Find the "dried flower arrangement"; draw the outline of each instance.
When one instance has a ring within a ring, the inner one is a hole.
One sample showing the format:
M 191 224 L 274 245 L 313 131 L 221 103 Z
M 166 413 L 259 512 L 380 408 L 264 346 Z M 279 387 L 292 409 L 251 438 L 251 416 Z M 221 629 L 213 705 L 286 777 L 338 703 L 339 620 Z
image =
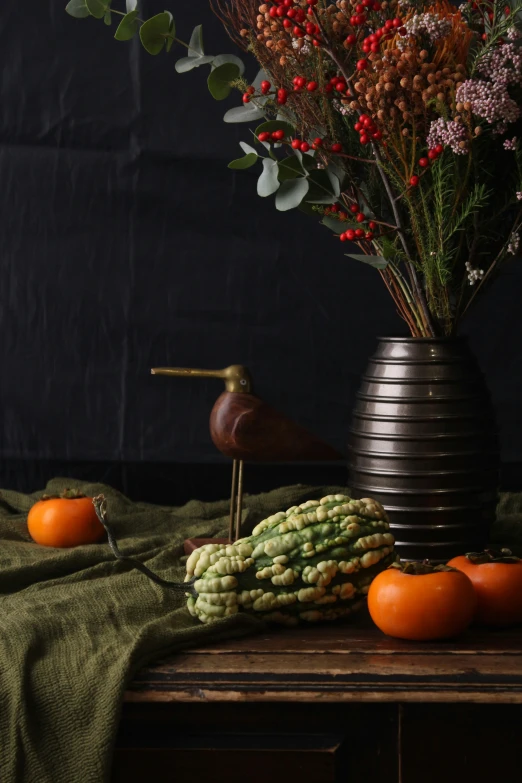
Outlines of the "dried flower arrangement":
M 275 206 L 282 211 L 296 207 L 320 219 L 341 242 L 355 242 L 360 252 L 346 255 L 376 267 L 414 337 L 453 335 L 468 308 L 502 262 L 517 253 L 522 220 L 522 4 L 512 0 L 479 0 L 455 7 L 446 0 L 336 0 L 211 0 L 211 5 L 238 46 L 254 55 L 262 69 L 252 83 L 244 79 L 245 64 L 235 55 L 204 55 L 200 25 L 186 45 L 176 37 L 174 20 L 168 11 L 146 20 L 139 19 L 135 0 L 127 0 L 126 14 L 113 9 L 109 0 L 70 0 L 66 10 L 75 17 L 95 16 L 110 25 L 113 13 L 123 16 L 114 37 L 126 41 L 138 33 L 146 50 L 153 55 L 182 43 L 189 53 L 175 64 L 178 73 L 209 64 L 209 92 L 220 101 L 235 87 L 243 93 L 243 105 L 228 111 L 224 121 L 257 123 L 250 143 L 241 143 L 245 156 L 229 164 L 232 169 L 246 169 L 262 161 L 257 193 L 261 196 L 275 195 Z

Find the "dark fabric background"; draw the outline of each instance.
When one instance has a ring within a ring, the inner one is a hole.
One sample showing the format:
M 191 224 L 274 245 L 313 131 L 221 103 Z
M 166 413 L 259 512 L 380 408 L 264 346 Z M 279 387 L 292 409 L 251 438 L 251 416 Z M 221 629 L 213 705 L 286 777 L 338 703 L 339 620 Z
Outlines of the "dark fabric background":
M 271 200 L 256 197 L 254 173 L 230 172 L 225 164 L 241 154 L 237 141 L 250 139 L 246 126 L 224 125 L 223 112 L 240 100 L 238 94 L 218 104 L 207 93 L 205 68 L 178 76 L 173 65 L 182 50 L 150 58 L 138 45 L 114 42 L 112 30 L 94 19 L 76 20 L 64 14 L 65 0 L 3 0 L 0 9 L 0 203 L 2 222 L 0 305 L 0 480 L 25 490 L 40 479 L 37 465 L 90 465 L 89 478 L 103 478 L 96 465 L 187 463 L 209 463 L 220 460 L 208 435 L 208 413 L 222 386 L 216 381 L 152 378 L 148 368 L 157 364 L 215 367 L 244 362 L 254 374 L 257 393 L 343 450 L 358 378 L 379 334 L 405 333 L 376 271 L 346 258 L 328 230 L 298 212 L 278 214 Z M 492 390 L 502 431 L 502 457 L 507 464 L 522 460 L 522 375 L 521 264 L 512 263 L 465 325 Z M 187 39 L 194 25 L 203 22 L 207 52 L 235 51 L 206 2 L 184 3 L 171 2 L 180 37 Z M 146 16 L 165 9 L 163 2 L 148 0 L 141 5 Z

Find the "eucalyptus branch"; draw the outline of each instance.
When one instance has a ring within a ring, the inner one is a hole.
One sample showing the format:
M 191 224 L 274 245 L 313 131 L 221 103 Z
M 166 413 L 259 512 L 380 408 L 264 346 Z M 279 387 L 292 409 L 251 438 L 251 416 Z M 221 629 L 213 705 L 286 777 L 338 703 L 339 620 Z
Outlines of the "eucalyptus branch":
M 317 160 L 338 175 L 342 190 L 338 196 L 337 180 L 332 186 L 307 163 L 289 177 L 279 177 L 281 164 L 270 146 L 271 165 L 262 170 L 264 196 L 277 192 L 274 206 L 282 211 L 296 208 L 306 199 L 307 179 L 321 190 L 319 201 L 339 204 L 364 213 L 371 222 L 372 239 L 357 241 L 364 254 L 380 253 L 388 262 L 380 274 L 413 336 L 434 336 L 440 329 L 450 334 L 507 254 L 509 242 L 522 223 L 522 214 L 518 214 L 505 241 L 506 233 L 514 218 L 512 204 L 522 189 L 522 149 L 509 139 L 511 122 L 481 118 L 472 109 L 456 110 L 454 86 L 463 78 L 477 77 L 489 90 L 496 78 L 480 67 L 493 51 L 505 55 L 496 46 L 512 26 L 521 29 L 517 15 L 522 8 L 521 0 L 509 0 L 512 10 L 507 16 L 500 0 L 487 8 L 474 4 L 458 13 L 446 4 L 439 14 L 450 23 L 443 47 L 427 48 L 423 67 L 451 75 L 452 84 L 444 99 L 428 99 L 406 80 L 399 83 L 406 105 L 422 101 L 425 107 L 414 115 L 393 109 L 390 96 L 379 102 L 379 128 L 386 133 L 386 144 L 380 144 L 369 130 L 367 157 L 359 157 L 354 134 L 359 129 L 350 112 L 339 112 L 334 89 L 340 91 L 342 101 L 369 113 L 372 123 L 377 122 L 375 96 L 382 75 L 371 68 L 355 92 L 358 70 L 351 73 L 359 57 L 367 65 L 366 29 L 352 23 L 351 9 L 331 5 L 330 0 L 305 3 L 275 3 L 259 12 L 255 0 L 209 0 L 234 41 L 243 49 L 252 51 L 264 73 L 252 85 L 234 56 L 221 56 L 219 66 L 215 57 L 204 54 L 201 26 L 195 27 L 188 44 L 177 37 L 172 15 L 165 11 L 145 20 L 137 17 L 136 2 L 127 2 L 128 14 L 110 8 L 110 0 L 69 0 L 66 11 L 77 19 L 91 16 L 110 24 L 110 13 L 123 17 L 115 37 L 122 42 L 138 34 L 144 49 L 153 55 L 170 50 L 174 41 L 190 52 L 175 64 L 179 74 L 209 63 L 208 90 L 217 101 L 226 98 L 234 87 L 242 90 L 244 103 L 252 106 L 231 108 L 225 117 L 226 122 L 254 121 L 264 116 L 267 139 L 277 138 L 278 122 L 285 120 L 283 106 L 288 100 L 290 135 L 306 138 L 316 135 L 336 141 L 335 160 L 324 144 Z M 468 294 L 463 262 L 480 267 L 479 258 L 495 257 L 481 281 Z M 412 73 L 420 62 L 410 38 L 400 56 L 391 45 L 385 47 L 390 67 L 411 56 Z M 468 142 L 457 149 L 442 132 L 462 124 Z M 248 169 L 260 158 L 252 149 L 244 157 L 230 163 L 230 168 Z M 421 164 L 432 131 L 442 149 Z M 412 15 L 428 9 L 427 0 L 413 0 Z M 510 97 L 521 110 L 520 92 L 512 79 Z M 397 11 L 391 3 L 378 20 L 388 23 Z M 259 90 L 268 102 L 260 106 L 255 85 L 265 83 Z M 353 40 L 348 52 L 343 47 L 348 29 Z M 515 149 L 516 163 L 504 150 Z M 343 213 L 339 231 L 348 222 Z M 506 68 L 516 68 L 516 62 L 506 62 Z M 474 122 L 483 132 L 474 132 Z

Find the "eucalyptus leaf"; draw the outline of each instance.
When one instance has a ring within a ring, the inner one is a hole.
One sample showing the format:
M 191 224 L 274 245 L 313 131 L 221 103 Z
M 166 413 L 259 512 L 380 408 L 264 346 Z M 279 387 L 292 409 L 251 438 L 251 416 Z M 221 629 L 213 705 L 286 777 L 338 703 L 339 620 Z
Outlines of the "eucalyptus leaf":
M 139 25 L 136 19 L 138 11 L 134 10 L 125 15 L 118 26 L 115 33 L 115 39 L 121 41 L 126 41 L 131 39 L 135 35 L 138 30 Z
M 104 23 L 108 26 L 110 26 L 112 21 L 111 11 L 109 10 L 107 10 L 104 16 Z
M 257 192 L 259 196 L 264 197 L 270 196 L 277 191 L 280 185 L 278 178 L 278 163 L 266 157 L 263 161 L 263 170 L 257 182 Z
M 137 0 L 126 0 L 126 9 L 127 13 L 129 13 L 137 9 L 138 4 Z
M 307 178 L 299 178 L 297 179 L 287 180 L 282 183 L 276 195 L 275 206 L 280 211 L 286 211 L 298 207 L 305 197 L 309 189 L 309 184 Z
M 174 41 L 173 37 L 170 36 L 166 38 L 166 51 L 169 53 L 174 43 Z
M 86 4 L 90 14 L 94 17 L 100 19 L 104 18 L 106 12 L 109 6 L 109 3 L 102 0 L 86 0 Z
M 257 153 L 253 152 L 254 153 L 249 153 L 242 158 L 237 159 L 228 164 L 228 169 L 234 169 L 241 170 L 249 168 L 254 165 L 258 161 L 258 157 Z
M 347 224 L 329 216 L 324 216 L 321 223 L 331 230 L 339 234 L 347 230 L 348 227 Z
M 330 205 L 335 203 L 338 199 L 333 195 L 329 195 L 325 193 L 321 195 L 317 194 L 317 191 L 314 190 L 314 192 L 308 200 L 310 203 L 320 205 L 324 204 L 325 205 Z
M 339 179 L 328 166 L 324 171 L 325 171 L 330 181 L 331 186 L 333 194 L 338 198 L 340 194 L 340 184 Z
M 88 8 L 85 0 L 70 0 L 65 9 L 67 13 L 73 17 L 78 18 L 86 18 L 91 15 Z
M 301 164 L 297 158 L 292 156 L 279 161 L 279 179 L 281 182 L 289 179 L 294 179 L 301 176 L 305 173 Z
M 217 100 L 222 100 L 228 97 L 232 89 L 231 82 L 238 78 L 240 74 L 239 67 L 234 63 L 224 63 L 213 70 L 209 75 L 207 81 L 208 88 L 213 98 Z
M 213 58 L 212 65 L 212 69 L 217 68 L 225 64 L 229 63 L 233 64 L 237 66 L 239 70 L 239 75 L 242 76 L 245 71 L 245 66 L 243 62 L 240 58 L 235 55 L 228 55 L 219 55 Z
M 340 181 L 341 185 L 346 175 L 346 173 L 342 167 L 335 159 L 331 159 L 329 162 L 326 170 L 333 173 Z
M 249 103 L 242 106 L 234 107 L 227 111 L 224 116 L 224 122 L 229 123 L 238 123 L 256 121 L 265 117 L 264 112 L 253 103 Z
M 145 21 L 140 28 L 140 38 L 143 46 L 149 54 L 156 55 L 160 53 L 166 44 L 167 36 L 170 35 L 171 23 L 172 18 L 170 12 L 163 12 Z
M 256 128 L 255 132 L 255 136 L 258 137 L 260 133 L 267 132 L 271 133 L 277 130 L 283 130 L 286 137 L 290 137 L 294 135 L 295 131 L 294 127 L 289 123 L 284 121 L 278 120 L 269 120 L 264 122 Z
M 189 71 L 202 65 L 211 63 L 214 59 L 214 55 L 206 55 L 200 57 L 196 56 L 189 56 L 191 55 L 178 59 L 175 64 L 175 68 L 178 73 L 184 73 Z
M 333 204 L 338 199 L 334 191 L 333 193 L 332 185 L 330 178 L 324 169 L 318 169 L 314 168 L 310 172 L 309 176 L 313 187 L 310 192 L 309 196 L 307 200 L 311 203 L 318 204 Z M 308 157 L 304 154 L 303 161 Z
M 194 28 L 189 41 L 188 57 L 200 57 L 204 55 L 203 40 L 202 29 L 202 25 L 199 25 Z
M 239 143 L 243 151 L 247 154 L 254 153 L 257 157 L 258 153 L 253 147 L 246 143 L 241 141 Z
M 388 264 L 388 261 L 384 257 L 380 256 L 376 256 L 361 254 L 344 254 L 348 257 L 362 262 L 368 264 L 374 268 L 384 270 Z

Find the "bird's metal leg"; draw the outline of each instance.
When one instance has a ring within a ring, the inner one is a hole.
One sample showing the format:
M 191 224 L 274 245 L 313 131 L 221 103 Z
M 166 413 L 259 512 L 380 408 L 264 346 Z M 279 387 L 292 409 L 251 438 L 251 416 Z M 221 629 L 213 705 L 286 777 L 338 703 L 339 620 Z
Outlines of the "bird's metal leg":
M 240 537 L 241 523 L 242 512 L 243 490 L 243 467 L 244 465 L 243 460 L 239 460 L 239 473 L 238 477 L 237 498 L 236 521 L 235 540 L 238 540 Z
M 237 472 L 238 460 L 234 459 L 232 467 L 232 483 L 231 492 L 230 509 L 229 532 L 229 542 L 232 543 L 234 539 L 234 529 L 235 511 L 237 491 Z

